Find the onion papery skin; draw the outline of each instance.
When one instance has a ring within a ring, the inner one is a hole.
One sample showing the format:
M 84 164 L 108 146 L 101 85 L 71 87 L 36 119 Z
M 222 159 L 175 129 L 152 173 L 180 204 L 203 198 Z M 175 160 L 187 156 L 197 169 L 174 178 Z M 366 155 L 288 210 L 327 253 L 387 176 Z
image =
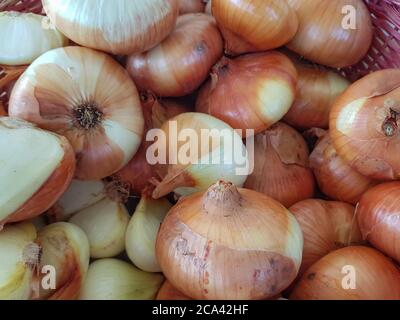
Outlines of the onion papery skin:
M 105 54 L 89 49 L 80 47 L 67 47 L 50 51 L 35 60 L 16 83 L 11 96 L 9 108 L 9 113 L 11 117 L 21 118 L 36 124 L 41 128 L 55 132 L 66 137 L 73 147 L 76 155 L 77 165 L 75 177 L 84 180 L 95 180 L 104 178 L 114 173 L 123 167 L 134 155 L 139 147 L 143 133 L 144 125 L 143 115 L 140 106 L 140 98 L 135 86 L 124 69 L 120 66 L 110 57 Z
M 156 300 L 192 300 L 192 299 L 186 296 L 175 288 L 172 285 L 168 280 L 165 280 L 165 281 L 158 292 L 156 298 Z
M 387 69 L 372 73 L 352 84 L 336 101 L 330 116 L 330 133 L 334 147 L 339 155 L 353 168 L 365 176 L 378 180 L 394 180 L 400 178 L 400 163 L 397 158 L 400 153 L 400 133 L 398 129 L 400 108 L 400 69 Z
M 202 0 L 178 0 L 179 4 L 179 12 L 181 15 L 189 13 L 203 13 L 205 10 L 206 2 L 208 1 Z
M 235 55 L 252 52 L 264 51 L 280 47 L 290 41 L 295 34 L 298 28 L 298 20 L 295 12 L 285 1 L 275 0 L 219 0 L 212 2 L 211 6 L 212 14 L 216 19 L 219 27 L 225 39 L 225 50 L 228 54 Z
M 288 0 L 288 4 L 296 11 L 299 21 L 299 27 L 295 37 L 286 45 L 289 49 L 311 61 L 324 65 L 336 68 L 341 68 L 355 64 L 361 60 L 367 53 L 372 42 L 373 31 L 370 13 L 363 1 L 359 0 L 339 0 L 335 1 L 325 0 Z M 353 21 L 353 12 L 356 24 L 355 28 L 347 26 L 349 16 Z M 351 5 L 352 10 L 350 14 L 343 13 L 345 8 L 350 8 Z
M 301 261 L 301 253 L 303 245 L 302 233 L 296 220 L 287 209 L 273 199 L 254 191 L 246 189 L 238 189 L 230 183 L 219 181 L 205 192 L 201 192 L 182 198 L 169 212 L 161 226 L 156 243 L 157 259 L 165 276 L 177 290 L 194 299 L 265 299 L 275 296 L 286 288 L 296 277 Z
M 271 51 L 266 53 L 250 54 L 231 59 L 224 57 L 213 69 L 210 80 L 201 88 L 196 104 L 196 111 L 207 113 L 224 121 L 235 129 L 250 129 L 255 130 L 255 134 L 260 133 L 283 118 L 288 111 L 295 99 L 297 79 L 297 72 L 292 62 L 284 55 L 278 52 Z
M 72 147 L 64 137 L 39 129 L 34 125 L 25 121 L 4 117 L 0 117 L 0 144 L 2 151 L 0 155 L 0 190 L 0 227 L 6 223 L 22 221 L 33 218 L 43 213 L 52 206 L 67 188 L 72 179 L 75 169 L 75 159 Z
M 254 169 L 251 175 L 247 179 L 244 187 L 250 189 L 263 193 L 271 197 L 287 207 L 288 207 L 299 201 L 313 197 L 315 186 L 314 177 L 308 163 L 308 158 L 309 154 L 307 144 L 298 132 L 284 123 L 278 122 L 267 130 L 255 136 L 255 146 Z
M 290 300 L 400 300 L 400 270 L 386 256 L 372 248 L 360 246 L 350 246 L 332 252 L 321 259 L 309 268 L 304 274 L 290 296 Z M 355 276 L 355 289 L 348 289 L 342 285 L 344 281 L 347 284 L 346 276 Z
M 350 84 L 348 80 L 333 71 L 329 70 L 313 65 L 309 65 L 299 62 L 294 62 L 298 73 L 297 92 L 295 101 L 284 118 L 283 121 L 299 129 L 309 129 L 314 127 L 327 129 L 329 125 L 329 117 L 330 111 L 337 97 L 347 89 Z
M 170 33 L 174 26 L 178 15 L 178 0 L 154 0 L 138 1 L 124 0 L 115 2 L 107 0 L 92 1 L 88 0 L 77 1 L 73 0 L 42 0 L 43 6 L 52 23 L 63 33 L 74 42 L 83 46 L 108 52 L 117 55 L 124 55 L 147 50 L 155 46 Z
M 389 182 L 378 185 L 364 193 L 359 202 L 356 210 L 358 222 L 364 239 L 368 240 L 374 247 L 400 262 L 400 212 L 399 208 L 400 204 L 400 182 Z
M 137 54 L 130 55 L 127 62 L 127 69 L 132 78 L 139 88 L 141 90 L 145 91 L 149 90 L 159 96 L 166 97 L 178 97 L 187 95 L 195 91 L 207 77 L 212 66 L 222 57 L 223 51 L 223 41 L 214 19 L 210 16 L 203 13 L 197 14 L 187 14 L 179 17 L 175 29 L 164 41 L 154 48 L 146 52 Z
M 316 199 L 308 199 L 299 202 L 289 208 L 289 210 L 296 218 L 302 230 L 304 239 L 303 255 L 301 267 L 299 273 L 301 275 L 313 264 L 330 252 L 346 246 L 362 243 L 362 236 L 355 217 L 355 210 L 354 206 L 342 202 L 332 201 L 327 201 Z
M 328 132 L 325 132 L 317 144 L 310 156 L 310 166 L 313 171 L 320 189 L 323 193 L 332 199 L 346 202 L 355 205 L 363 194 L 370 188 L 377 184 L 377 181 L 364 176 L 347 164 L 338 154 L 332 144 L 332 141 Z

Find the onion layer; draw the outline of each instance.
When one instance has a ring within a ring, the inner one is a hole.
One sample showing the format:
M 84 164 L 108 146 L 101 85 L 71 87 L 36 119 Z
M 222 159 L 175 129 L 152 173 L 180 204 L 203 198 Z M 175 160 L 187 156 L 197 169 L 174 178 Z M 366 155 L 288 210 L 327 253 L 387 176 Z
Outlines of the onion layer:
M 74 148 L 77 160 L 76 177 L 83 180 L 101 179 L 114 173 L 123 167 L 133 156 L 139 147 L 143 132 L 144 123 L 140 105 L 140 100 L 135 86 L 123 68 L 107 55 L 90 49 L 79 47 L 68 47 L 50 51 L 41 56 L 28 68 L 15 85 L 10 99 L 9 112 L 10 116 L 24 119 L 37 124 L 39 127 L 65 135 Z

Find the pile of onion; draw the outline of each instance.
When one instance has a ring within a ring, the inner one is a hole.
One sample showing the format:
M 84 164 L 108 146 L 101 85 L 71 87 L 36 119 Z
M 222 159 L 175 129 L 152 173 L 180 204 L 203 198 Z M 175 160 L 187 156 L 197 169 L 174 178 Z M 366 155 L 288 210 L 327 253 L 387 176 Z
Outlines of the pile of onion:
M 278 52 L 271 51 L 265 53 L 244 55 L 234 59 L 223 57 L 221 61 L 213 67 L 210 80 L 201 89 L 196 105 L 196 111 L 210 114 L 224 121 L 235 129 L 253 129 L 256 134 L 261 132 L 280 120 L 288 111 L 295 99 L 297 78 L 297 72 L 292 62 L 284 55 Z
M 11 117 L 21 118 L 36 124 L 40 127 L 65 136 L 71 144 L 76 154 L 77 166 L 75 174 L 77 178 L 86 180 L 101 179 L 116 172 L 129 162 L 138 149 L 141 142 L 144 126 L 143 115 L 141 109 L 139 95 L 135 86 L 124 69 L 108 55 L 89 49 L 81 47 L 67 47 L 49 51 L 35 60 L 18 80 L 12 92 L 8 111 Z
M 313 174 L 308 164 L 308 160 L 309 154 L 307 145 L 302 136 L 295 130 L 283 123 L 279 122 L 266 131 L 255 136 L 254 155 L 254 169 L 247 179 L 244 187 L 261 192 L 271 197 L 287 207 L 288 207 L 299 201 L 313 197 L 315 184 Z
M 399 159 L 400 149 L 400 132 L 398 127 L 400 122 L 400 69 L 387 69 L 372 73 L 352 84 L 336 101 L 330 116 L 330 133 L 334 147 L 339 155 L 352 167 L 364 175 L 377 180 L 394 180 L 400 178 L 400 163 Z
M 196 299 L 267 299 L 280 293 L 294 280 L 300 267 L 303 244 L 302 232 L 296 220 L 289 211 L 272 198 L 251 190 L 236 188 L 232 183 L 218 181 L 205 192 L 201 192 L 182 198 L 170 211 L 162 224 L 157 238 L 156 247 L 157 258 L 163 272 L 174 287 L 187 296 Z

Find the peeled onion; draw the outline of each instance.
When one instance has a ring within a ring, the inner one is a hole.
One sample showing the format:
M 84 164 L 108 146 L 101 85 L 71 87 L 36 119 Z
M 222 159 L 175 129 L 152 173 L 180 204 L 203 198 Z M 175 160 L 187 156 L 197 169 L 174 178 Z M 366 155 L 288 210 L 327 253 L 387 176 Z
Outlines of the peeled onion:
M 340 68 L 352 65 L 360 61 L 366 54 L 370 47 L 372 41 L 373 33 L 371 18 L 369 10 L 362 0 L 338 0 L 334 1 L 324 0 L 287 0 L 288 4 L 296 11 L 299 22 L 299 27 L 297 32 L 293 39 L 288 43 L 287 47 L 298 54 L 314 62 L 336 68 Z
M 244 187 L 263 193 L 271 197 L 287 207 L 288 207 L 299 201 L 313 197 L 315 184 L 313 175 L 308 162 L 308 158 L 309 154 L 306 142 L 298 132 L 287 125 L 280 122 L 271 127 L 266 131 L 255 136 L 254 157 L 254 169 L 251 175 L 247 179 Z
M 303 274 L 309 267 L 330 252 L 343 247 L 362 243 L 362 237 L 355 218 L 355 208 L 347 203 L 332 201 L 327 201 L 316 199 L 308 199 L 299 202 L 289 208 L 289 210 L 296 218 L 302 230 L 304 239 L 303 256 L 299 275 Z
M 71 146 L 65 138 L 50 132 L 39 129 L 34 125 L 25 121 L 3 117 L 0 120 L 0 195 L 0 229 L 5 223 L 14 222 L 30 219 L 43 213 L 52 206 L 67 188 L 73 176 L 75 168 L 74 154 Z
M 261 132 L 280 120 L 288 111 L 294 101 L 296 92 L 297 72 L 292 62 L 284 55 L 278 52 L 268 52 L 266 53 L 244 55 L 234 59 L 224 58 L 212 69 L 211 78 L 201 89 L 196 105 L 196 111 L 210 114 L 224 121 L 235 129 L 253 129 L 256 134 Z
M 180 292 L 172 286 L 170 282 L 167 279 L 163 284 L 158 292 L 156 299 L 157 300 L 191 300 L 191 299 Z
M 277 0 L 217 0 L 212 2 L 211 8 L 212 14 L 216 19 L 219 27 L 225 39 L 225 50 L 230 54 L 239 54 L 260 51 L 264 51 L 280 47 L 290 41 L 296 33 L 298 26 L 298 20 L 295 12 L 285 1 Z
M 17 82 L 12 93 L 9 106 L 9 116 L 20 118 L 35 123 L 40 127 L 66 136 L 75 151 L 77 162 L 76 177 L 85 180 L 101 179 L 116 172 L 129 162 L 139 147 L 143 132 L 144 125 L 139 96 L 135 86 L 123 68 L 107 55 L 90 49 L 79 47 L 68 47 L 49 51 L 34 61 Z
M 377 182 L 361 174 L 347 164 L 338 154 L 334 148 L 328 132 L 324 132 L 310 156 L 310 166 L 313 171 L 320 189 L 324 194 L 333 199 L 350 203 L 351 204 L 356 204 L 364 192 L 376 184 Z
M 290 296 L 290 300 L 400 300 L 400 271 L 388 258 L 379 252 L 371 248 L 360 246 L 350 246 L 332 252 L 321 259 L 309 268 L 304 274 Z
M 204 12 L 207 0 L 178 0 L 179 4 L 179 12 L 182 16 L 182 14 L 191 13 L 197 13 Z
M 13 66 L 18 65 L 30 64 L 38 57 L 42 54 L 52 49 L 64 46 L 68 44 L 68 39 L 55 28 L 46 27 L 46 17 L 32 13 L 6 12 L 0 12 L 0 38 L 2 42 L 0 49 L 0 64 Z
M 211 16 L 202 13 L 200 14 L 187 14 L 179 17 L 174 31 L 162 42 L 157 46 L 147 52 L 130 55 L 127 62 L 127 69 L 132 78 L 141 90 L 150 90 L 159 96 L 170 97 L 177 97 L 186 95 L 191 93 L 198 88 L 207 77 L 211 68 L 220 58 L 223 52 L 223 41 L 214 20 Z
M 379 185 L 367 191 L 361 198 L 356 210 L 358 221 L 363 237 L 371 243 L 375 247 L 386 254 L 400 262 L 400 201 L 400 182 L 387 182 Z
M 400 178 L 400 163 L 399 159 L 400 149 L 400 134 L 398 127 L 400 116 L 400 69 L 387 69 L 372 73 L 351 85 L 337 100 L 330 115 L 330 133 L 334 147 L 339 155 L 352 167 L 364 175 L 376 180 L 394 180 Z
M 52 23 L 71 40 L 83 46 L 104 51 L 115 54 L 124 55 L 136 52 L 142 52 L 155 46 L 167 36 L 173 28 L 178 14 L 178 0 L 149 0 L 143 1 L 121 0 L 117 1 L 101 0 L 96 1 L 86 0 L 57 0 L 42 0 L 43 6 Z
M 162 224 L 158 234 L 156 246 L 157 259 L 165 276 L 177 290 L 194 299 L 265 299 L 275 296 L 288 287 L 295 278 L 300 267 L 303 243 L 302 232 L 296 220 L 289 211 L 273 199 L 252 190 L 238 189 L 231 183 L 219 181 L 205 192 L 201 192 L 182 198 L 169 212 Z

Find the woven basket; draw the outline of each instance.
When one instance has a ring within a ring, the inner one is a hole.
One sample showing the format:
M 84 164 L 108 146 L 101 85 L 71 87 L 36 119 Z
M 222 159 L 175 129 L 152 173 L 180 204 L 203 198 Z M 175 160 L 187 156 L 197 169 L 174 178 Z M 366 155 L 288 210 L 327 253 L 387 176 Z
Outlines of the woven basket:
M 400 0 L 364 0 L 370 10 L 374 27 L 375 36 L 370 50 L 363 60 L 359 63 L 353 66 L 340 70 L 347 78 L 353 81 L 360 78 L 373 71 L 389 68 L 400 68 Z M 7 85 L 18 78 L 21 73 L 25 70 L 26 66 L 16 67 L 2 67 L 0 64 L 0 116 L 2 105 L 6 110 L 8 101 Z M 42 12 L 41 0 L 0 0 L 0 11 L 12 11 L 40 13 Z

